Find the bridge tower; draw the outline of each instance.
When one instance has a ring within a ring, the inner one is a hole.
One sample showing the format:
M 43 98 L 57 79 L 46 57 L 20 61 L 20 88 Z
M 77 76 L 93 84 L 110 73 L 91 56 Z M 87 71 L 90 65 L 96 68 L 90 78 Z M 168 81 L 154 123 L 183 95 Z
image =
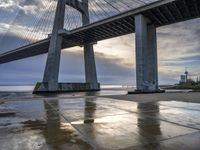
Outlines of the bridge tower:
M 84 91 L 95 91 L 100 90 L 100 86 L 97 80 L 97 76 L 96 69 L 94 52 L 93 48 L 93 44 L 85 42 L 84 46 L 84 50 L 85 70 L 85 77 L 86 83 L 58 83 L 59 71 L 60 62 L 60 58 L 62 46 L 62 42 L 63 38 L 61 34 L 59 34 L 59 31 L 62 31 L 64 28 L 65 6 L 68 5 L 78 10 L 82 15 L 82 25 L 86 25 L 90 23 L 88 6 L 88 0 L 84 0 L 80 1 L 76 0 L 58 0 L 56 11 L 53 28 L 49 46 L 48 55 L 44 74 L 43 81 L 42 83 L 37 83 L 37 84 L 34 90 L 34 93 L 47 92 L 63 92 Z
M 93 90 L 94 89 L 99 89 L 99 85 L 98 83 L 96 70 L 95 59 L 93 47 L 93 44 L 89 43 L 85 43 L 84 46 L 84 52 L 85 68 L 85 79 L 86 83 L 90 83 L 90 84 Z M 89 12 L 88 4 L 88 0 L 82 0 L 84 7 L 84 11 L 82 13 L 82 19 L 83 25 L 86 25 L 90 23 Z
M 156 28 L 154 24 L 147 18 L 141 14 L 139 14 L 135 16 L 135 30 L 136 38 L 135 36 L 136 42 L 136 88 L 137 86 L 136 92 L 161 92 L 159 91 L 158 82 L 158 73 L 157 54 L 157 43 Z

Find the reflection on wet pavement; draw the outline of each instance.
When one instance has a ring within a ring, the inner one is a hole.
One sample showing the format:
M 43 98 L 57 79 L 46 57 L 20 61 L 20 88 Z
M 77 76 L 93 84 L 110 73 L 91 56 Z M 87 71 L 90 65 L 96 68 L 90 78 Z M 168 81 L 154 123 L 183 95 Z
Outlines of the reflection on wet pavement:
M 199 116 L 200 112 L 200 103 L 191 103 L 172 101 L 165 102 L 163 101 L 157 102 L 139 103 L 131 101 L 127 101 L 91 96 L 80 98 L 71 98 L 71 97 L 63 99 L 55 98 L 49 99 L 40 97 L 36 99 L 32 98 L 25 100 L 17 99 L 0 102 L 0 113 L 8 114 L 12 112 L 12 115 L 4 115 L 0 116 L 0 149 L 5 150 L 34 150 L 38 149 L 47 150 L 65 150 L 63 149 L 72 150 L 108 149 L 153 150 L 173 150 L 177 149 L 186 150 L 199 150 L 200 144 L 200 120 Z

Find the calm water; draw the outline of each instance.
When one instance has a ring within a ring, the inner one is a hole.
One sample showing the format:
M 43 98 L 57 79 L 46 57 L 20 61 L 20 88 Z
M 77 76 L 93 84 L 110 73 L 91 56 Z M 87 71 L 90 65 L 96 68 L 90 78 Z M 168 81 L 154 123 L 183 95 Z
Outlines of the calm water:
M 21 86 L 17 85 L 19 86 L 0 86 L 0 91 L 6 92 L 4 91 L 11 92 L 13 91 L 18 92 L 26 92 L 33 91 L 34 87 L 34 85 L 19 85 Z M 110 89 L 115 90 L 123 90 L 134 89 L 134 87 L 132 86 L 114 85 L 101 85 L 101 88 L 104 90 L 112 90 Z
M 109 95 L 122 95 L 127 94 L 127 91 L 132 90 L 135 88 L 133 87 L 128 86 L 114 85 L 102 85 L 101 87 L 101 91 L 93 92 L 84 92 L 68 93 L 63 93 L 58 95 L 71 96 L 83 96 L 88 95 L 93 96 L 91 95 L 99 96 L 97 95 L 102 96 Z M 32 95 L 32 90 L 33 92 L 34 86 L 32 85 L 25 85 L 27 86 L 23 85 L 25 86 L 0 86 L 0 92 L 15 92 L 16 93 L 21 92 L 19 93 L 23 92 L 28 93 L 26 94 Z
M 117 85 L 101 85 L 101 91 L 95 93 L 98 95 L 111 95 L 126 94 L 128 90 L 129 91 L 133 91 L 135 88 L 135 86 L 131 86 Z M 34 88 L 34 85 L 22 85 L 18 86 L 0 86 L 0 92 L 32 92 Z M 178 92 L 190 92 L 193 91 L 189 89 L 187 90 L 183 90 L 171 89 L 167 89 L 166 92 L 171 92 L 169 93 Z
M 0 91 L 6 92 L 4 91 L 12 92 L 13 91 L 18 92 L 33 91 L 34 87 L 33 85 L 28 85 L 30 86 L 26 85 L 21 85 L 23 86 L 0 86 Z

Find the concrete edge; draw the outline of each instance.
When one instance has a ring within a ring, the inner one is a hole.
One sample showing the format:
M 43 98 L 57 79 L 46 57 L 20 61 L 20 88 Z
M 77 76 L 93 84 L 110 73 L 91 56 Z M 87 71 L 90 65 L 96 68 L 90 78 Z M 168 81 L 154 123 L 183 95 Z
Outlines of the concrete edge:
M 127 95 L 128 93 L 128 95 L 131 94 L 152 94 L 161 93 L 165 93 L 165 90 L 149 91 L 144 91 L 137 90 L 133 91 L 128 91 Z
M 48 83 L 38 82 L 35 87 L 33 91 L 33 94 L 37 94 L 54 93 L 62 93 L 79 92 L 87 92 L 96 91 L 100 91 L 100 85 L 98 82 L 98 84 L 95 88 L 92 84 L 88 83 L 58 83 L 58 89 L 55 91 L 50 91 L 48 88 Z

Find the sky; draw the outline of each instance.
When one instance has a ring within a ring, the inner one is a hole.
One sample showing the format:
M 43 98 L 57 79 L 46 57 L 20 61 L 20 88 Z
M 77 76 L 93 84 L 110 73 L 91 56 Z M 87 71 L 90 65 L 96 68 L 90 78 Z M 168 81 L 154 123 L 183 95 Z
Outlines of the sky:
M 173 84 L 179 82 L 180 75 L 184 73 L 186 66 L 188 69 L 190 76 L 194 78 L 198 75 L 200 76 L 200 19 L 195 19 L 167 26 L 157 28 L 158 46 L 159 84 Z M 133 85 L 135 85 L 135 34 L 131 34 L 119 37 L 103 41 L 99 41 L 94 47 L 98 79 L 101 84 Z M 33 20 L 39 16 L 44 10 L 45 3 L 38 0 L 0 0 L 0 54 L 10 49 L 16 48 L 21 43 L 28 43 L 32 40 L 29 35 L 27 38 L 22 34 L 29 30 L 31 34 L 38 34 L 42 31 L 39 31 L 32 33 L 34 26 Z M 0 85 L 15 85 L 34 84 L 39 81 L 42 81 L 47 54 L 33 57 L 4 64 L 0 64 Z M 84 68 L 83 47 L 73 47 L 73 48 L 62 50 L 61 59 L 59 81 L 62 82 L 84 82 Z M 48 24 L 52 23 L 52 17 L 47 19 L 46 22 Z M 48 10 L 50 16 L 54 8 L 50 7 Z M 47 35 L 50 31 L 50 28 L 44 31 Z M 41 33 L 38 39 L 43 38 L 43 33 Z

